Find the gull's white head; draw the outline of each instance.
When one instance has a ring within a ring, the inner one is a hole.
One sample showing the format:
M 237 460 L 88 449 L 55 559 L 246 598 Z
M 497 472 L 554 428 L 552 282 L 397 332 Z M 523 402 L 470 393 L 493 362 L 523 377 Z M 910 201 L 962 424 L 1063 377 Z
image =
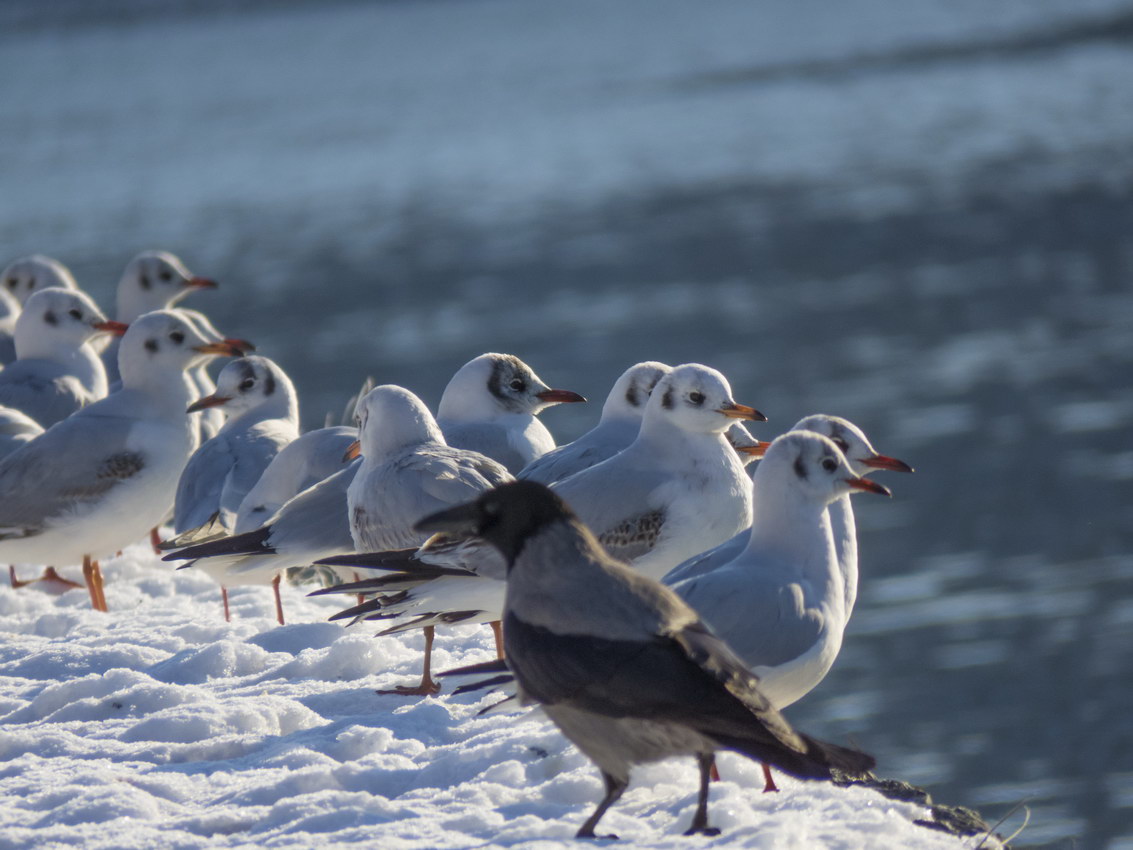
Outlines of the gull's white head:
M 122 339 L 119 350 L 119 367 L 124 387 L 131 388 L 153 385 L 157 382 L 169 382 L 175 376 L 188 368 L 201 357 L 228 356 L 241 356 L 245 351 L 228 341 L 214 341 L 207 338 L 185 316 L 174 310 L 161 310 L 146 313 L 130 324 Z
M 803 418 L 791 429 L 795 431 L 808 430 L 830 438 L 844 454 L 852 469 L 859 475 L 865 475 L 874 470 L 883 469 L 894 471 L 913 472 L 912 467 L 902 461 L 881 454 L 876 451 L 864 433 L 853 423 L 843 418 L 824 414 L 815 414 Z
M 768 487 L 774 492 L 773 498 L 785 498 L 788 493 L 796 493 L 804 499 L 825 505 L 846 494 L 859 490 L 890 496 L 886 488 L 857 474 L 851 467 L 844 454 L 831 439 L 812 431 L 794 430 L 782 435 L 771 442 L 753 478 L 757 495 Z
M 736 419 L 763 421 L 767 418 L 753 408 L 735 403 L 728 380 L 718 371 L 700 364 L 685 364 L 675 368 L 661 379 L 654 388 L 645 409 L 644 421 L 648 423 L 663 421 L 670 423 L 685 431 L 693 433 L 724 433 Z
M 448 421 L 467 422 L 490 421 L 509 414 L 537 414 L 549 406 L 560 403 L 585 401 L 584 397 L 571 391 L 552 389 L 539 378 L 529 366 L 517 357 L 505 354 L 487 353 L 475 358 L 460 368 L 449 382 L 442 396 L 438 410 L 438 418 Z
M 625 371 L 616 381 L 603 406 L 601 420 L 620 419 L 640 420 L 649 396 L 660 379 L 671 371 L 671 367 L 659 362 L 648 361 L 635 364 Z
M 73 351 L 95 335 L 104 332 L 123 333 L 126 326 L 116 322 L 109 322 L 90 296 L 82 291 L 53 287 L 36 291 L 29 297 L 16 323 L 15 338 L 18 357 L 25 358 L 44 356 L 52 352 Z
M 259 410 L 265 414 L 298 419 L 297 397 L 292 382 L 283 370 L 274 361 L 261 356 L 251 355 L 232 361 L 224 366 L 217 378 L 215 392 L 197 400 L 188 408 L 188 413 L 212 407 L 223 407 L 230 421 L 250 411 Z
M 379 459 L 398 449 L 428 442 L 445 444 L 443 434 L 424 402 L 409 390 L 396 385 L 379 385 L 371 390 L 362 398 L 357 407 L 360 435 L 358 442 L 362 455 L 368 458 Z
M 36 254 L 17 259 L 8 265 L 0 275 L 0 286 L 23 305 L 34 292 L 51 287 L 73 290 L 79 289 L 73 276 L 67 267 L 57 260 L 43 255 Z
M 145 251 L 133 258 L 126 267 L 118 284 L 116 306 L 118 320 L 129 322 L 144 313 L 171 307 L 194 290 L 216 288 L 216 283 L 210 279 L 193 276 L 179 258 L 167 252 L 159 251 Z

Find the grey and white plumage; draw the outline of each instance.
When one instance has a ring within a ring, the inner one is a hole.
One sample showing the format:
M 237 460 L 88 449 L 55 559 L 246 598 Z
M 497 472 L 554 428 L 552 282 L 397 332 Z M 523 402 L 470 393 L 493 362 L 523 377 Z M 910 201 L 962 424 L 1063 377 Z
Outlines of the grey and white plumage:
M 845 583 L 834 542 L 828 506 L 857 489 L 888 495 L 883 487 L 857 474 L 833 440 L 809 430 L 794 430 L 772 441 L 753 478 L 753 522 L 746 547 L 735 559 L 708 572 L 670 585 L 734 650 L 760 679 L 762 690 L 777 708 L 785 708 L 809 692 L 824 678 L 838 654 L 849 615 Z
M 79 288 L 70 270 L 58 260 L 41 254 L 35 254 L 13 260 L 0 274 L 0 286 L 17 300 L 22 306 L 35 291 L 53 287 L 75 290 Z
M 480 452 L 501 463 L 513 474 L 555 447 L 554 438 L 536 415 L 557 403 L 586 401 L 582 396 L 570 391 L 553 389 L 543 382 L 526 363 L 513 355 L 488 353 L 474 358 L 458 370 L 443 392 L 436 418 L 449 446 Z
M 21 310 L 21 306 L 18 300 L 4 288 L 0 285 L 0 365 L 5 365 L 16 359 L 15 340 L 15 325 Z
M 76 412 L 0 462 L 0 560 L 48 564 L 68 564 L 111 553 L 143 537 L 172 506 L 177 480 L 193 448 L 192 430 L 184 409 L 192 399 L 184 371 L 198 356 L 233 353 L 206 342 L 189 323 L 172 312 L 160 311 L 144 315 L 125 333 L 122 352 L 123 389 Z
M 215 520 L 215 527 L 230 533 L 234 530 L 238 511 L 245 497 L 254 487 L 267 467 L 282 448 L 298 437 L 299 416 L 297 395 L 290 379 L 278 365 L 267 358 L 253 355 L 228 363 L 219 374 L 215 392 L 195 400 L 187 411 L 222 408 L 228 412 L 228 419 L 217 435 L 202 444 L 190 459 L 180 478 L 174 510 L 174 529 L 179 534 Z
M 648 400 L 637 439 L 623 451 L 554 485 L 555 491 L 566 500 L 612 554 L 655 579 L 692 554 L 719 543 L 751 523 L 751 486 L 737 454 L 722 434 L 738 418 L 764 418 L 752 408 L 734 403 L 728 382 L 720 372 L 699 364 L 684 364 L 663 377 Z M 378 617 L 404 616 L 408 623 L 429 624 L 457 610 L 470 622 L 497 620 L 504 601 L 503 562 L 493 548 L 478 540 L 430 542 L 408 560 L 405 554 L 334 558 L 334 564 L 391 569 L 395 574 L 373 579 L 373 589 L 380 593 L 396 588 L 399 595 L 382 603 Z M 447 572 L 441 575 L 431 574 L 438 566 Z
M 233 533 L 239 534 L 259 528 L 296 495 L 340 471 L 350 462 L 343 457 L 350 445 L 357 440 L 358 428 L 343 426 L 331 426 L 302 434 L 279 451 L 239 506 Z
M 46 428 L 65 418 L 81 408 L 108 395 L 107 377 L 101 361 L 88 344 L 92 338 L 113 328 L 122 329 L 117 323 L 109 323 L 92 299 L 82 291 L 52 287 L 37 290 L 29 298 L 16 323 L 15 333 L 17 358 L 0 372 L 0 404 L 21 411 Z
M 569 444 L 552 449 L 525 466 L 516 477 L 550 485 L 607 459 L 630 445 L 637 437 L 646 403 L 655 385 L 672 368 L 662 363 L 647 361 L 630 366 L 616 381 L 603 406 L 600 419 L 596 426 Z
M 117 286 L 115 319 L 128 324 L 139 316 L 152 311 L 170 309 L 190 293 L 202 289 L 216 288 L 216 283 L 210 279 L 192 275 L 179 258 L 169 252 L 151 250 L 141 252 L 127 264 Z M 119 379 L 117 356 L 118 343 L 112 340 L 103 352 L 103 360 L 109 380 L 112 384 Z
M 873 760 L 865 754 L 817 741 L 795 731 L 763 695 L 759 684 L 733 652 L 702 623 L 695 612 L 669 589 L 609 556 L 561 498 L 540 484 L 521 481 L 492 490 L 473 503 L 427 517 L 418 524 L 419 530 L 474 533 L 498 549 L 508 564 L 504 635 L 508 668 L 513 672 L 523 700 L 540 704 L 548 717 L 602 772 L 607 795 L 576 835 L 589 838 L 602 815 L 627 787 L 633 766 L 677 755 L 695 755 L 701 767 L 701 791 L 690 833 L 716 834 L 707 817 L 708 775 L 716 750 L 729 749 L 776 766 L 800 778 L 827 779 L 834 767 L 859 774 L 873 767 Z
M 43 433 L 45 429 L 25 414 L 12 408 L 0 407 L 0 460 L 5 457 Z

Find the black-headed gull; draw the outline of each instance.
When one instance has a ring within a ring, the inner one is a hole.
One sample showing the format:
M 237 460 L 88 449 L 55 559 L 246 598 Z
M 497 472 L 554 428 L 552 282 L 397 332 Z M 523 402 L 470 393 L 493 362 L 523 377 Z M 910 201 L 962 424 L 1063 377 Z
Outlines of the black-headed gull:
M 817 741 L 795 731 L 767 699 L 760 684 L 729 647 L 708 629 L 694 610 L 667 588 L 607 554 L 566 503 L 543 485 L 521 480 L 493 490 L 472 503 L 431 515 L 417 524 L 420 531 L 474 534 L 496 547 L 508 565 L 504 634 L 507 661 L 525 702 L 539 703 L 548 717 L 601 771 L 607 793 L 575 837 L 596 838 L 594 829 L 606 810 L 624 793 L 634 766 L 674 756 L 696 756 L 701 771 L 697 810 L 687 834 L 719 834 L 707 821 L 708 779 L 716 750 L 731 750 L 775 766 L 802 779 L 830 779 L 833 768 L 856 774 L 871 770 L 875 761 L 864 753 Z
M 458 370 L 443 392 L 436 418 L 449 446 L 477 451 L 503 464 L 513 474 L 556 446 L 553 437 L 536 415 L 554 404 L 586 401 L 584 397 L 571 391 L 554 389 L 545 384 L 526 363 L 513 355 L 488 353 L 474 358 Z
M 172 311 L 155 311 L 137 319 L 122 338 L 121 365 L 123 388 L 75 413 L 0 461 L 0 560 L 62 565 L 82 562 L 93 607 L 107 611 L 97 559 L 144 537 L 171 509 L 178 478 L 195 444 L 192 425 L 185 411 L 193 396 L 184 372 L 199 357 L 241 353 L 226 343 L 207 342 L 190 323 Z
M 55 287 L 75 290 L 79 288 L 70 270 L 60 261 L 44 255 L 34 254 L 12 261 L 0 274 L 0 287 L 15 297 L 22 306 L 32 294 L 40 289 Z

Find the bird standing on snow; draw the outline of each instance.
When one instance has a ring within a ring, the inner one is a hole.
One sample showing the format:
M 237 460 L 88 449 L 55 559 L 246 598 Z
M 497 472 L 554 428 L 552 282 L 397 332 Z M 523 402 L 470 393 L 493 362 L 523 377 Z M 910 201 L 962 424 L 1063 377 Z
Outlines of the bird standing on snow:
M 460 368 L 443 391 L 436 418 L 448 445 L 479 452 L 501 463 L 513 474 L 555 447 L 554 439 L 544 424 L 535 417 L 551 405 L 586 401 L 584 397 L 571 391 L 552 389 L 542 381 L 526 363 L 512 355 L 487 353 L 473 359 Z
M 601 770 L 607 794 L 576 835 L 593 839 L 599 819 L 627 788 L 632 766 L 678 755 L 696 756 L 701 770 L 697 810 L 687 834 L 719 834 L 707 821 L 708 779 L 716 750 L 730 749 L 804 779 L 830 779 L 832 767 L 856 774 L 869 770 L 875 762 L 865 754 L 815 740 L 795 731 L 764 696 L 754 675 L 674 592 L 610 557 L 560 497 L 538 483 L 518 482 L 495 489 L 472 503 L 428 516 L 417 524 L 418 531 L 476 534 L 498 548 L 509 565 L 503 632 L 508 662 L 524 700 L 539 703 L 549 718 Z
M 217 285 L 213 280 L 192 275 L 179 258 L 165 251 L 144 251 L 136 256 L 128 263 L 117 286 L 115 319 L 128 324 L 144 313 L 171 308 L 187 295 L 201 289 L 214 289 Z M 113 384 L 119 379 L 118 362 L 118 344 L 112 341 L 103 352 L 103 360 L 109 380 Z
M 46 429 L 90 403 L 106 397 L 108 389 L 106 373 L 98 356 L 86 343 L 99 333 L 123 334 L 127 326 L 116 322 L 109 322 L 88 295 L 81 291 L 54 287 L 36 291 L 28 300 L 16 323 L 16 360 L 0 371 L 0 405 L 21 411 Z
M 121 350 L 122 389 L 76 412 L 0 462 L 0 561 L 51 564 L 83 563 L 93 608 L 107 610 L 97 558 L 141 539 L 170 509 L 180 474 L 195 444 L 186 408 L 193 398 L 184 371 L 200 356 L 235 355 L 240 352 L 225 343 L 210 343 L 175 312 L 157 311 L 141 317 L 125 332 Z
M 655 385 L 672 368 L 662 363 L 649 361 L 636 364 L 625 371 L 616 381 L 603 406 L 600 419 L 596 426 L 569 444 L 552 449 L 524 467 L 516 477 L 549 485 L 605 460 L 629 446 L 638 435 L 645 406 Z

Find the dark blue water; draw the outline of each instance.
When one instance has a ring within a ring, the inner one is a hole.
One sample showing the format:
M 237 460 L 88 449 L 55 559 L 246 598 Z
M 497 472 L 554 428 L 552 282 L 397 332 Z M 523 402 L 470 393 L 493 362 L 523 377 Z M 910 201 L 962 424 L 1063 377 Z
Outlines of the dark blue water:
M 454 368 L 485 349 L 519 353 L 549 382 L 601 399 L 615 376 L 637 359 L 709 362 L 730 376 L 738 399 L 767 412 L 766 438 L 810 412 L 840 413 L 863 425 L 879 449 L 917 465 L 915 477 L 889 477 L 893 502 L 858 500 L 863 572 L 860 604 L 834 672 L 791 716 L 828 736 L 850 736 L 877 755 L 885 773 L 928 785 L 939 801 L 972 805 L 996 819 L 1024 801 L 1032 817 L 1018 844 L 1133 849 L 1133 391 L 1133 4 L 1116 0 L 1010 3 L 868 1 L 842 13 L 821 2 L 652 2 L 531 4 L 516 0 L 428 0 L 374 4 L 15 3 L 0 6 L 0 247 L 8 258 L 37 250 L 57 256 L 106 304 L 122 265 L 141 248 L 169 248 L 223 288 L 195 299 L 226 332 L 252 338 L 297 378 L 307 424 L 317 425 L 367 374 L 411 387 L 433 404 Z M 563 441 L 589 427 L 597 408 L 550 410 L 545 419 Z M 1021 825 L 1021 809 L 1000 830 Z

